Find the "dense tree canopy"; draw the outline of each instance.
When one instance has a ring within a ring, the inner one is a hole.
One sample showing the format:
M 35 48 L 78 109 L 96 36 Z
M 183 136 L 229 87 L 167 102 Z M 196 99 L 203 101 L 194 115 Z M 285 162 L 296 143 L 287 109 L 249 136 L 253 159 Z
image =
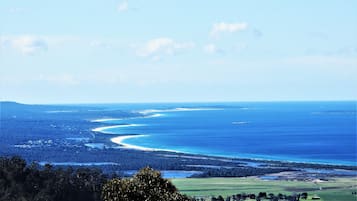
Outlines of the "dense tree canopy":
M 80 168 L 76 169 L 68 168 L 64 169 L 58 168 L 54 168 L 48 164 L 43 167 L 34 163 L 28 166 L 26 165 L 26 161 L 18 157 L 0 158 L 0 201 L 97 201 L 101 200 L 110 201 L 114 200 L 133 201 L 139 200 L 154 201 L 160 200 L 171 201 L 182 201 L 191 200 L 187 197 L 180 194 L 172 183 L 161 177 L 161 173 L 148 167 L 141 170 L 131 178 L 112 178 L 110 181 L 107 176 L 97 169 L 89 168 Z
M 161 177 L 161 173 L 150 168 L 146 167 L 139 171 L 133 178 L 115 179 L 110 180 L 107 184 L 104 185 L 103 190 L 102 196 L 104 201 L 111 201 L 115 200 L 128 201 L 156 201 L 160 200 L 171 201 L 183 201 L 190 200 L 189 198 L 179 193 L 174 185 L 169 181 Z
M 99 201 L 103 184 L 107 181 L 106 177 L 99 170 L 95 169 L 81 168 L 74 170 L 72 168 L 62 169 L 56 169 L 49 165 L 45 165 L 43 168 L 34 163 L 27 167 L 25 161 L 17 156 L 12 158 L 0 158 L 0 200 L 3 201 L 28 201 L 32 200 L 37 201 L 59 201 L 63 200 L 72 201 L 78 201 L 82 200 L 91 201 Z

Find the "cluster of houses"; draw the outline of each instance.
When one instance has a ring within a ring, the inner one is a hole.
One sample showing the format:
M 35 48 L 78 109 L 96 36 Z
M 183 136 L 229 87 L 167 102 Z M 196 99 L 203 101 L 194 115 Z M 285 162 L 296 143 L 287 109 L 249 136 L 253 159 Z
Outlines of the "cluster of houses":
M 306 200 L 308 197 L 308 193 L 304 192 L 304 193 L 290 195 L 286 195 L 279 193 L 277 196 L 272 193 L 267 194 L 266 192 L 260 192 L 258 195 L 254 194 L 248 194 L 242 193 L 244 194 L 238 194 L 230 196 L 223 198 L 222 196 L 214 197 L 210 197 L 208 200 L 213 201 L 239 201 L 250 200 L 263 201 L 267 200 L 272 201 L 295 201 Z M 203 197 L 195 197 L 194 199 L 197 201 L 207 201 L 207 198 Z M 320 200 L 320 197 L 319 197 L 315 195 L 310 198 L 313 200 Z

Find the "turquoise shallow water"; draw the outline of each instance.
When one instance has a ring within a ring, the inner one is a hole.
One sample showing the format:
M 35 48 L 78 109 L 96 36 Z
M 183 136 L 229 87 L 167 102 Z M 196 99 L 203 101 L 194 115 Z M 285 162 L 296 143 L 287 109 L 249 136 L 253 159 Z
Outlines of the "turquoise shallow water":
M 139 111 L 148 116 L 155 115 L 151 118 L 136 118 L 120 120 L 110 120 L 105 123 L 112 124 L 135 124 L 138 126 L 118 127 L 110 128 L 105 131 L 120 135 L 135 134 L 144 134 L 144 137 L 133 138 L 124 140 L 125 143 L 143 147 L 212 155 L 279 160 L 297 161 L 357 165 L 356 136 L 356 102 L 272 102 L 268 103 L 210 103 L 202 104 L 198 103 L 184 104 L 145 104 L 122 106 L 109 106 Z

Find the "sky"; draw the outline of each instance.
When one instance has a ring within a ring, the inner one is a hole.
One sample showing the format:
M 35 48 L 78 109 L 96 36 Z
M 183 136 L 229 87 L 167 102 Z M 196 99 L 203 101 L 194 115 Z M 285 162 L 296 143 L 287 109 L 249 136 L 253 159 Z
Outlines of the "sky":
M 105 103 L 138 102 L 201 102 L 224 101 L 291 101 L 314 100 L 357 100 L 357 1 L 353 0 L 297 0 L 293 1 L 279 0 L 228 0 L 224 1 L 156 0 L 104 0 L 76 1 L 66 0 L 58 1 L 36 0 L 1 0 L 0 7 L 0 99 L 25 103 Z

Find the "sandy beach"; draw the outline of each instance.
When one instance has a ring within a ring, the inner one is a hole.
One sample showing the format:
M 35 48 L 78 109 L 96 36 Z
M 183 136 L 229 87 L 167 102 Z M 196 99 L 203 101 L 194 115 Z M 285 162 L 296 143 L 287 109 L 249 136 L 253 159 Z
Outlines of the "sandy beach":
M 120 145 L 124 147 L 124 148 L 140 150 L 145 151 L 155 151 L 156 149 L 147 148 L 139 146 L 137 146 L 125 143 L 123 141 L 127 139 L 134 138 L 142 137 L 146 137 L 148 135 L 126 135 L 124 136 L 120 136 L 113 138 L 111 138 L 111 140 L 112 142 Z

